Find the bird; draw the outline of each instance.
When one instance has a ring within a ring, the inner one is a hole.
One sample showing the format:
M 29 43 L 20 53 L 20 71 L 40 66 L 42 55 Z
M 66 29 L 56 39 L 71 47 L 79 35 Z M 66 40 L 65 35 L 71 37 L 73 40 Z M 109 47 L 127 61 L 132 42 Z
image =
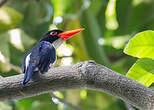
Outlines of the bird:
M 24 72 L 24 78 L 22 83 L 24 87 L 26 83 L 28 83 L 34 74 L 38 72 L 42 73 L 42 74 L 48 71 L 51 66 L 55 66 L 54 65 L 56 62 L 57 57 L 56 54 L 56 49 L 64 42 L 68 39 L 80 32 L 84 30 L 85 29 L 77 29 L 68 31 L 64 31 L 55 29 L 49 31 L 42 37 L 37 45 L 32 48 L 32 49 L 29 53 L 25 55 L 22 62 L 22 67 L 21 67 L 23 74 Z

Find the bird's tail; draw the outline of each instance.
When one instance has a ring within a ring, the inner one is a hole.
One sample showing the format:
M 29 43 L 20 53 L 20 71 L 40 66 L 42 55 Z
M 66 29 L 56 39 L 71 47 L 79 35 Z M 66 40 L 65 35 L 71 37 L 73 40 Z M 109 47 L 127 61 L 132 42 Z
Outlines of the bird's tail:
M 32 76 L 34 72 L 35 68 L 36 67 L 32 66 L 32 64 L 29 64 L 29 65 L 26 72 L 25 73 L 23 83 L 24 86 L 27 82 L 28 83 Z

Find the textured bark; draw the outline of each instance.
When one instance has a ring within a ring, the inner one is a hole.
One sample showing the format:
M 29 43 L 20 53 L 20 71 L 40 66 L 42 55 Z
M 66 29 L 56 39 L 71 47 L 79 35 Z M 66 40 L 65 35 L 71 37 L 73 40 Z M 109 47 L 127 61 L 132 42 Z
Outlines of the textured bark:
M 135 81 L 125 76 L 115 72 L 107 68 L 92 61 L 87 61 L 85 62 L 81 62 L 77 64 L 71 66 L 59 67 L 52 69 L 46 73 L 44 74 L 36 74 L 30 82 L 24 87 L 22 86 L 22 82 L 24 75 L 22 74 L 9 77 L 1 78 L 0 79 L 0 100 L 5 100 L 21 98 L 29 97 L 58 90 L 79 89 L 86 89 L 102 91 L 117 97 L 143 110 L 154 110 L 154 91 Z

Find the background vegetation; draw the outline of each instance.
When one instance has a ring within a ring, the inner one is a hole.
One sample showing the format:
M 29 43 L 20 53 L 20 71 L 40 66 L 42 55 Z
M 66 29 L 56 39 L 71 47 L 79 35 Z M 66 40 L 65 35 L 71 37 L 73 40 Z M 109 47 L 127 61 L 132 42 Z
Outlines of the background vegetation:
M 10 76 L 21 73 L 19 68 L 21 65 L 22 59 L 25 54 L 32 49 L 32 48 L 47 31 L 56 28 L 64 30 L 74 29 L 79 28 L 85 28 L 85 31 L 69 40 L 57 50 L 58 59 L 56 66 L 61 66 L 70 65 L 81 61 L 90 60 L 94 60 L 98 63 L 105 65 L 113 70 L 125 75 L 128 71 L 127 77 L 131 76 L 131 70 L 135 71 L 132 69 L 128 72 L 129 69 L 137 59 L 133 57 L 127 56 L 123 51 L 124 47 L 128 41 L 133 36 L 137 33 L 146 30 L 154 30 L 154 0 L 85 0 L 12 0 L 8 1 L 4 4 L 1 3 L 4 1 L 0 0 L 0 7 L 0 73 L 3 77 Z M 86 110 L 127 110 L 125 103 L 119 99 L 108 95 L 101 92 L 85 90 L 70 90 L 72 91 L 58 92 L 54 93 L 59 97 L 64 98 L 73 104 L 77 105 Z M 52 100 L 50 94 L 44 94 L 39 96 L 18 100 L 13 100 L 2 102 L 0 102 L 0 110 L 71 110 L 73 109 L 68 106 L 63 104 L 58 101 Z M 146 62 L 150 64 L 150 65 L 154 65 L 153 61 L 148 59 L 141 59 L 137 61 L 136 65 L 140 65 L 142 62 Z M 133 56 L 136 56 L 127 49 L 125 52 L 126 53 Z M 153 81 L 146 83 L 142 83 L 149 87 L 153 82 Z M 146 38 L 138 42 L 139 44 L 145 41 Z M 148 67 L 150 69 L 154 67 L 154 66 Z M 150 78 L 153 78 L 154 76 L 151 75 Z M 143 78 L 141 82 L 145 80 Z M 151 44 L 153 43 L 151 39 Z M 134 53 L 138 50 L 136 49 Z

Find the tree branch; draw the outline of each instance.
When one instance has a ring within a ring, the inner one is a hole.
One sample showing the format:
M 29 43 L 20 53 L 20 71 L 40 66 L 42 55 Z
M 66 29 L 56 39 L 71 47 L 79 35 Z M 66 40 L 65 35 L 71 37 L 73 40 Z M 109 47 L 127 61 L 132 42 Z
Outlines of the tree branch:
M 91 61 L 87 61 L 85 62 L 81 62 L 77 64 L 71 66 L 59 67 L 50 70 L 45 74 L 36 74 L 33 78 L 33 80 L 28 83 L 25 87 L 22 86 L 22 82 L 24 75 L 22 74 L 4 78 L 1 78 L 0 85 L 0 100 L 5 100 L 19 98 L 29 97 L 58 90 L 79 89 L 86 89 L 102 91 L 104 92 L 120 98 L 121 99 L 135 106 L 140 109 L 145 110 L 154 110 L 154 91 L 135 81 L 123 75 L 117 73 L 101 65 L 95 63 Z
M 0 3 L 0 7 L 1 7 L 8 1 L 6 0 L 2 0 Z
M 17 66 L 12 64 L 6 59 L 5 60 L 5 64 L 7 64 L 10 68 L 19 73 L 22 73 L 21 68 Z
M 76 110 L 81 110 L 83 109 L 78 106 L 74 105 L 66 100 L 62 98 L 57 97 L 52 91 L 51 94 L 50 92 L 51 97 L 58 99 L 59 101 L 72 108 Z

